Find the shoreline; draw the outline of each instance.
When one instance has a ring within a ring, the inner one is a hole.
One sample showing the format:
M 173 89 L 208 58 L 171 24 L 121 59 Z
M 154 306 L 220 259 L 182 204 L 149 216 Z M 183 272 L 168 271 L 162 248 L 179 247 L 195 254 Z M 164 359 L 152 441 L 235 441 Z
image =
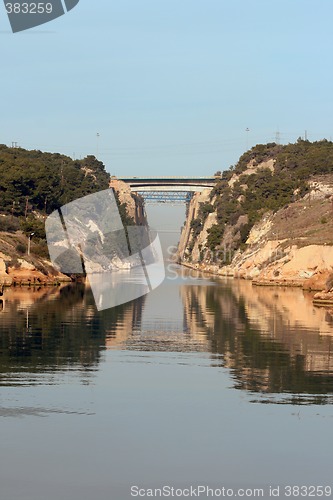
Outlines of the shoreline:
M 313 305 L 330 307 L 333 306 L 333 292 L 323 290 L 323 287 L 307 287 L 306 283 L 310 279 L 287 279 L 287 278 L 272 280 L 274 279 L 265 279 L 259 280 L 254 278 L 248 277 L 225 271 L 223 273 L 223 268 L 219 268 L 216 266 L 208 266 L 206 265 L 203 267 L 198 264 L 193 264 L 181 261 L 177 263 L 181 266 L 218 277 L 222 277 L 234 279 L 239 279 L 251 282 L 252 286 L 265 287 L 279 287 L 300 288 L 305 291 L 309 291 L 316 292 L 313 298 Z
M 0 278 L 0 288 L 4 288 L 27 287 L 46 287 L 61 286 L 62 284 L 71 283 L 73 282 L 71 278 L 66 279 L 64 278 L 59 278 L 52 280 L 44 279 L 46 280 L 39 280 L 35 278 L 24 278 L 26 279 L 8 280 L 2 281 Z
M 176 263 L 182 267 L 205 274 L 221 278 L 238 279 L 251 282 L 252 286 L 261 287 L 276 287 L 301 288 L 302 290 L 316 292 L 313 298 L 313 305 L 328 307 L 333 306 L 333 291 L 326 291 L 321 287 L 306 286 L 309 279 L 282 278 L 284 279 L 257 279 L 250 276 L 246 277 L 240 273 L 237 274 L 229 269 L 225 269 L 206 264 L 202 265 L 181 261 Z M 23 277 L 9 275 L 0 277 L 0 290 L 6 288 L 18 288 L 23 287 L 27 288 L 48 287 L 58 287 L 64 284 L 75 283 L 71 278 L 63 275 L 59 276 L 45 275 L 36 277 L 33 272 L 30 274 L 26 273 Z

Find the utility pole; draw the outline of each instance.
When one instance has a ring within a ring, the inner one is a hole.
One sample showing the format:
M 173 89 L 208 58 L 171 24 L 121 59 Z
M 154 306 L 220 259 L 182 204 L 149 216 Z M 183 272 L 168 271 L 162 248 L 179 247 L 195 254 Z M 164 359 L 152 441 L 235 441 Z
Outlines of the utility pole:
M 248 127 L 247 127 L 245 131 L 246 131 L 246 139 L 247 137 L 246 142 L 246 150 L 248 150 L 248 134 L 250 130 Z
M 36 233 L 33 232 L 29 234 L 28 239 L 28 255 L 30 255 L 31 241 L 32 236 Z
M 303 140 L 307 141 L 308 139 L 307 134 L 307 130 L 305 130 L 305 136 L 304 134 L 305 139 Z
M 278 129 L 276 132 L 275 140 L 276 144 L 280 144 L 280 133 Z

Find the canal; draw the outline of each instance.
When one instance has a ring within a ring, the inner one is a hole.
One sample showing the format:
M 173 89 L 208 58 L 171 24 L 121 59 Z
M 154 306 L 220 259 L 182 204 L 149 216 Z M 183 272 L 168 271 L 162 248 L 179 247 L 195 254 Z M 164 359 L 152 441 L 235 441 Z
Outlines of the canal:
M 70 285 L 59 288 L 7 288 L 0 302 L 0 399 L 1 437 L 0 498 L 6 500 L 126 500 L 134 497 L 135 488 L 187 487 L 205 485 L 215 488 L 263 488 L 268 499 L 271 486 L 305 485 L 330 486 L 332 482 L 333 362 L 333 310 L 312 306 L 312 295 L 299 289 L 256 287 L 245 281 L 219 279 L 201 275 L 170 264 L 165 282 L 150 294 L 118 307 L 97 313 L 90 289 L 82 285 Z

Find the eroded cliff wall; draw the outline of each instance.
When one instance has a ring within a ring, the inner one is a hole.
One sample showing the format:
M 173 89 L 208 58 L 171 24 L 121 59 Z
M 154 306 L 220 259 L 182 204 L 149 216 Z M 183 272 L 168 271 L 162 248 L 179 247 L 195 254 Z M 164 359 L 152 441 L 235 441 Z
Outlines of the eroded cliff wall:
M 48 254 L 46 242 L 41 243 L 35 236 L 29 243 L 27 236 L 22 231 L 18 231 L 13 233 L 0 232 L 0 287 L 13 285 L 24 285 L 53 284 L 66 281 L 71 281 L 70 277 L 57 271 L 48 258 Z M 110 186 L 114 189 L 119 201 L 126 213 L 128 221 L 137 225 L 145 225 L 147 222 L 144 207 L 143 199 L 139 196 L 132 193 L 128 185 L 123 182 L 116 179 L 112 179 Z M 91 262 L 86 254 L 84 263 L 88 264 L 90 269 L 95 269 L 96 272 L 101 272 L 104 267 L 95 262 L 99 252 L 98 244 L 96 243 L 94 258 Z M 78 220 L 77 226 L 71 229 L 81 235 L 83 241 L 87 240 L 87 227 L 81 227 Z M 118 268 L 126 266 L 127 262 L 121 262 L 120 259 L 114 258 L 111 263 L 113 268 Z M 91 223 L 90 230 L 100 232 L 97 221 Z M 67 241 L 64 241 L 64 251 L 67 247 Z M 28 249 L 30 245 L 31 251 L 28 256 Z
M 216 223 L 216 214 L 214 213 L 209 214 L 197 238 L 193 238 L 192 222 L 197 219 L 202 205 L 210 202 L 210 194 L 211 190 L 208 189 L 201 192 L 195 193 L 187 208 L 187 215 L 186 220 L 181 232 L 180 243 L 179 241 L 177 256 L 178 260 L 183 262 L 187 261 L 196 262 L 200 260 L 201 250 L 205 246 L 208 233 L 207 231 Z
M 126 210 L 128 217 L 132 219 L 138 225 L 143 225 L 147 224 L 147 221 L 144 206 L 144 201 L 142 197 L 132 192 L 128 184 L 122 181 L 115 178 L 112 178 L 110 182 L 110 188 L 114 189 L 118 197 L 120 203 L 126 205 Z
M 226 224 L 222 236 L 213 250 L 209 246 L 208 235 L 217 228 L 218 211 L 209 191 L 195 195 L 189 206 L 187 220 L 182 232 L 178 252 L 178 260 L 183 264 L 216 274 L 253 280 L 257 284 L 295 285 L 314 290 L 329 290 L 328 281 L 333 272 L 333 174 L 312 177 L 308 184 L 309 188 L 305 195 L 296 199 L 275 212 L 271 211 L 264 212 L 252 228 L 242 244 L 241 242 L 243 230 L 248 224 L 248 213 L 237 216 L 233 224 Z M 248 165 L 248 169 L 243 173 L 250 175 L 263 168 L 274 169 L 274 160 L 256 165 L 252 163 Z M 201 217 L 201 226 L 198 230 L 198 215 L 201 207 L 205 207 L 207 203 L 215 206 L 214 211 Z M 228 181 L 230 190 L 238 182 L 240 177 L 234 174 Z M 242 184 L 241 188 L 246 192 L 247 186 Z M 223 202 L 219 209 L 223 210 Z

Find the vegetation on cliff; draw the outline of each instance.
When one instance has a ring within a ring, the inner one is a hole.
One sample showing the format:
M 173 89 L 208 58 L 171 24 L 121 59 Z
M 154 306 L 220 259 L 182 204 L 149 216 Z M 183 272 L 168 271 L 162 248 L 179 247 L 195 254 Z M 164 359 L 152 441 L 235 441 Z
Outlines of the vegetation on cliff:
M 243 248 L 252 227 L 262 216 L 267 211 L 275 212 L 290 203 L 304 197 L 309 190 L 309 183 L 315 176 L 333 173 L 333 143 L 325 140 L 315 142 L 299 139 L 295 144 L 281 145 L 274 143 L 257 145 L 242 155 L 236 165 L 222 173 L 211 193 L 211 203 L 204 207 L 200 211 L 197 219 L 192 222 L 192 230 L 195 238 L 203 226 L 208 215 L 213 209 L 217 216 L 217 223 L 208 229 L 207 250 L 214 251 L 227 242 L 229 249 L 228 257 L 238 249 Z M 237 227 L 234 233 L 229 229 L 233 227 Z
M 91 155 L 81 160 L 73 160 L 69 157 L 58 153 L 49 153 L 36 150 L 29 151 L 22 148 L 11 148 L 0 144 L 0 232 L 3 232 L 0 244 L 0 252 L 6 253 L 5 250 L 10 250 L 9 254 L 14 260 L 27 253 L 28 243 L 31 247 L 31 253 L 42 258 L 48 258 L 45 231 L 45 218 L 55 210 L 72 201 L 85 196 L 109 188 L 110 176 L 106 171 L 104 164 Z M 116 191 L 115 193 L 120 215 L 125 226 L 133 224 L 133 219 L 127 215 L 126 204 L 120 202 Z M 16 245 L 10 235 L 4 233 L 15 233 Z M 28 241 L 27 237 L 34 232 L 32 240 Z
M 73 160 L 67 156 L 56 153 L 46 153 L 36 150 L 30 151 L 20 148 L 10 148 L 4 145 L 0 145 L 0 170 L 1 174 L 0 185 L 0 213 L 18 216 L 25 215 L 33 210 L 39 211 L 47 214 L 67 203 L 88 194 L 108 188 L 110 176 L 105 170 L 104 165 L 93 156 L 88 156 L 82 160 Z

